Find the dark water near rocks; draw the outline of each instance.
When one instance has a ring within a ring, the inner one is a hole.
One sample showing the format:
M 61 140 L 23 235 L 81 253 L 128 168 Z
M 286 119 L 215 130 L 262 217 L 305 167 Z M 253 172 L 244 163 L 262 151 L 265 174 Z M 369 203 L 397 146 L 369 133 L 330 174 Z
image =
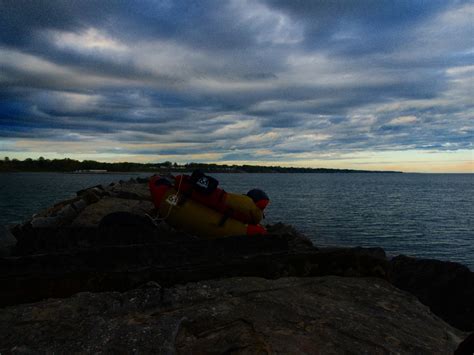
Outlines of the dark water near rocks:
M 462 262 L 474 271 L 474 174 L 215 174 L 225 190 L 244 193 L 251 188 L 258 187 L 266 191 L 272 200 L 266 212 L 268 223 L 282 221 L 295 226 L 311 238 L 316 245 L 371 246 L 381 246 L 390 254 L 402 254 Z M 40 210 L 66 198 L 73 197 L 77 190 L 90 186 L 147 175 L 143 174 L 77 174 L 46 173 L 0 173 L 0 225 L 20 222 Z

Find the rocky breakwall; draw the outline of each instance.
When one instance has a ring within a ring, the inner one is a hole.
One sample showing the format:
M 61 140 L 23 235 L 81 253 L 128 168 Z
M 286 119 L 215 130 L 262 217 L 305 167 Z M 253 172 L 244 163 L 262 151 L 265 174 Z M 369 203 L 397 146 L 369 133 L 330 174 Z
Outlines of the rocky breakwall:
M 155 283 L 149 283 L 142 288 L 126 292 L 80 293 L 68 299 L 56 299 L 30 304 L 5 308 L 0 313 L 0 353 L 113 353 L 200 354 L 204 353 L 237 354 L 266 354 L 271 353 L 294 354 L 342 354 L 351 353 L 390 354 L 452 354 L 464 335 L 434 315 L 414 297 L 397 289 L 382 279 L 326 276 L 322 277 L 266 279 L 250 277 L 203 281 L 165 288 Z
M 13 233 L 18 241 L 13 254 L 0 260 L 0 281 L 4 287 L 0 288 L 0 305 L 10 305 L 15 303 L 36 301 L 48 297 L 66 297 L 81 291 L 123 291 L 152 280 L 164 286 L 207 279 L 237 276 L 254 276 L 272 278 L 287 276 L 315 276 L 320 275 L 367 276 L 388 277 L 388 264 L 381 249 L 345 249 L 319 250 L 306 238 L 290 227 L 281 224 L 269 227 L 269 235 L 265 237 L 235 237 L 216 240 L 203 240 L 170 228 L 163 222 L 155 224 L 148 216 L 153 214 L 153 206 L 151 202 L 146 179 L 116 183 L 106 187 L 98 186 L 78 192 L 76 198 L 61 203 L 36 215 L 30 220 L 14 228 Z
M 14 227 L 11 232 L 17 240 L 13 253 L 17 255 L 35 254 L 45 251 L 52 251 L 62 249 L 69 249 L 80 246 L 85 247 L 90 246 L 98 242 L 87 238 L 87 233 L 81 233 L 80 230 L 91 229 L 96 229 L 104 217 L 115 212 L 125 212 L 137 216 L 143 216 L 152 212 L 154 208 L 148 188 L 146 179 L 138 178 L 111 184 L 107 186 L 99 185 L 86 189 L 77 192 L 77 197 L 61 202 L 36 214 L 30 219 Z
M 457 301 L 457 307 L 443 305 L 444 300 L 455 301 L 456 295 L 428 298 L 436 275 L 447 275 L 440 272 L 420 273 L 416 263 L 423 262 L 401 257 L 388 261 L 382 249 L 346 248 L 319 249 L 291 227 L 280 224 L 268 227 L 269 235 L 264 237 L 235 237 L 216 240 L 201 240 L 168 227 L 164 222 L 154 224 L 149 217 L 154 212 L 145 178 L 78 191 L 78 197 L 54 206 L 13 229 L 17 244 L 10 255 L 0 258 L 0 306 L 42 301 L 36 304 L 7 307 L 0 311 L 0 353 L 15 348 L 36 351 L 70 351 L 103 349 L 113 351 L 123 345 L 129 350 L 200 352 L 207 347 L 242 352 L 287 350 L 291 352 L 302 350 L 299 346 L 337 352 L 354 349 L 371 349 L 378 353 L 398 349 L 408 352 L 429 352 L 437 346 L 441 353 L 449 353 L 465 334 L 443 322 L 411 296 L 390 286 L 389 282 L 411 292 L 451 325 L 464 330 L 472 330 L 472 299 L 465 298 L 472 290 L 472 272 L 465 273 L 456 283 L 464 283 L 468 290 Z M 256 296 L 238 299 L 220 291 L 230 288 L 237 293 Z M 79 292 L 86 292 L 65 300 L 40 301 L 46 298 L 69 297 Z M 454 284 L 438 282 L 436 290 L 450 288 Z M 282 303 L 290 307 L 283 317 L 278 309 Z M 276 302 L 269 302 L 267 295 L 278 298 Z M 397 334 L 395 328 L 409 330 Z M 158 342 L 149 342 L 152 334 Z M 236 312 L 224 311 L 235 306 Z M 287 316 L 292 312 L 296 314 L 295 319 Z M 378 334 L 371 337 L 369 329 Z M 92 334 L 100 334 L 96 340 Z

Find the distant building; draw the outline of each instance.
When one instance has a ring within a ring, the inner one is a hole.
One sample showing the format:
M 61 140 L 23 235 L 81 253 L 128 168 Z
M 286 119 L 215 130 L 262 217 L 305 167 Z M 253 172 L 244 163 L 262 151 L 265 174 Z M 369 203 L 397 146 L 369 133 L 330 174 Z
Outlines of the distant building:
M 107 173 L 107 170 L 95 169 L 86 169 L 82 170 L 75 170 L 74 173 Z

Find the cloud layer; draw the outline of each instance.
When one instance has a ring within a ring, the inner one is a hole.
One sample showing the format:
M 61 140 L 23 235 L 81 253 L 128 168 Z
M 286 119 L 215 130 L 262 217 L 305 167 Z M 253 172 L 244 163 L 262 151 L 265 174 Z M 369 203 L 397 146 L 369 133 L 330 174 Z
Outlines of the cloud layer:
M 292 162 L 331 161 L 368 152 L 401 152 L 405 151 L 448 152 L 472 151 L 474 132 L 473 117 L 474 35 L 473 31 L 474 5 L 467 1 L 396 2 L 386 1 L 218 1 L 139 1 L 0 1 L 0 151 L 8 153 L 81 154 L 94 159 L 118 157 L 146 161 L 217 161 Z

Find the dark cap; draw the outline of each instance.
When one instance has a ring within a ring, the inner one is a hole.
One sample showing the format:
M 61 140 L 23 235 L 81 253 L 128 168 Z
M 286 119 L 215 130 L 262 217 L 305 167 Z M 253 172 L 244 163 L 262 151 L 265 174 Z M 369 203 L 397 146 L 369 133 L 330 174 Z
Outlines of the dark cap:
M 258 189 L 251 189 L 247 194 L 247 196 L 251 198 L 258 207 L 262 210 L 267 206 L 269 202 L 269 198 L 267 194 L 262 190 Z

